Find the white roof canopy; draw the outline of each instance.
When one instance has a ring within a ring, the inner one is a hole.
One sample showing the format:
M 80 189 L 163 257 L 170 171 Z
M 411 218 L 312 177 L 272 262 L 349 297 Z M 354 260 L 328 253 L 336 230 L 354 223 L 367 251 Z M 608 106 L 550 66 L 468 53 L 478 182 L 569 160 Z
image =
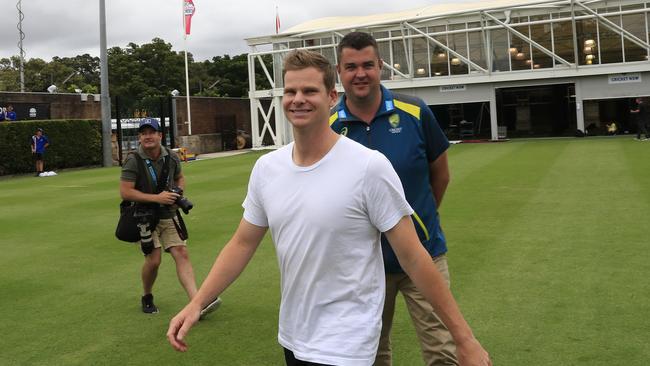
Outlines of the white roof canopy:
M 288 37 L 296 35 L 314 34 L 353 28 L 361 28 L 371 26 L 385 25 L 407 21 L 414 21 L 435 18 L 440 18 L 477 12 L 512 8 L 531 7 L 549 7 L 564 6 L 570 4 L 570 0 L 548 0 L 544 1 L 536 0 L 488 0 L 479 2 L 461 3 L 452 2 L 432 5 L 404 11 L 363 16 L 351 16 L 329 17 L 314 19 L 294 26 L 276 35 L 272 35 L 248 38 L 247 41 L 250 46 L 262 44 L 271 43 L 273 39 Z M 579 2 L 585 3 L 598 2 L 592 0 L 575 0 Z

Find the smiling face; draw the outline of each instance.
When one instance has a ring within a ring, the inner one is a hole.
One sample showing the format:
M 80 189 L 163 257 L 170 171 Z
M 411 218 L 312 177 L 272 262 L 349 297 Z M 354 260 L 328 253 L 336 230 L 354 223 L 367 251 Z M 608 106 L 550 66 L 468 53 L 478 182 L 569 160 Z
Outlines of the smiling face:
M 324 81 L 324 74 L 314 67 L 308 67 L 303 69 L 286 71 L 284 78 L 284 82 L 285 86 L 282 101 L 284 112 L 293 127 L 299 129 L 322 125 L 327 127 L 327 123 L 330 109 L 336 103 L 337 95 L 336 89 L 327 90 Z
M 342 48 L 341 55 L 337 68 L 341 81 L 346 93 L 346 97 L 355 103 L 369 100 L 374 101 L 377 97 L 381 98 L 380 79 L 381 71 L 383 63 L 372 46 L 368 46 L 359 50 L 350 47 Z

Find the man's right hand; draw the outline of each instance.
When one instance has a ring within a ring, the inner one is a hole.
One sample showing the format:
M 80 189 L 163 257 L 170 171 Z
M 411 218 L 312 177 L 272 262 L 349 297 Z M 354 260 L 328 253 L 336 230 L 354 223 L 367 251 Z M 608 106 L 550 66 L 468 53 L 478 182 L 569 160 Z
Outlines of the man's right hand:
M 460 366 L 492 366 L 492 362 L 487 352 L 475 338 L 462 342 L 457 343 L 457 354 Z
M 179 196 L 180 198 L 180 195 L 176 193 L 168 191 L 162 191 L 164 192 L 160 192 L 157 196 L 157 202 L 164 205 L 173 205 L 176 201 Z

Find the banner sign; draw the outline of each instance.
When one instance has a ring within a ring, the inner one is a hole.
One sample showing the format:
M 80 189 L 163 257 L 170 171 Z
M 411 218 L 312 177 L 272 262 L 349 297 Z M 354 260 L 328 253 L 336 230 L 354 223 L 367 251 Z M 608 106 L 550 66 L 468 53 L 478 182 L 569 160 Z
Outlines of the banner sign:
M 640 82 L 642 81 L 640 73 L 625 73 L 623 74 L 616 74 L 608 75 L 608 84 L 618 84 L 633 83 Z
M 184 2 L 183 11 L 184 15 L 185 35 L 190 35 L 191 23 L 192 16 L 194 15 L 195 11 L 195 6 L 193 2 L 193 0 L 184 0 Z
M 440 86 L 440 92 L 451 92 L 466 91 L 466 85 L 443 85 L 445 86 Z

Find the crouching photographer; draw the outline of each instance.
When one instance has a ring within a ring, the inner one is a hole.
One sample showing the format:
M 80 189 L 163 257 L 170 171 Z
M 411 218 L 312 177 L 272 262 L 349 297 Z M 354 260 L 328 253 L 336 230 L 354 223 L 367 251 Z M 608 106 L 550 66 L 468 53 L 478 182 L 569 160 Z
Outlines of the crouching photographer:
M 149 314 L 159 312 L 154 302 L 152 291 L 161 262 L 162 250 L 170 254 L 175 261 L 178 278 L 188 297 L 192 299 L 197 291 L 194 273 L 187 249 L 187 231 L 178 210 L 179 207 L 187 215 L 194 205 L 182 195 L 185 185 L 185 180 L 181 170 L 180 160 L 174 152 L 161 145 L 162 134 L 157 120 L 149 118 L 141 121 L 138 133 L 139 146 L 136 152 L 129 154 L 122 167 L 120 182 L 120 194 L 125 204 L 133 203 L 134 214 L 140 233 L 140 247 L 145 256 L 141 272 L 143 295 L 141 299 L 142 311 Z M 202 315 L 206 314 L 217 308 L 221 300 L 217 298 L 204 308 Z

